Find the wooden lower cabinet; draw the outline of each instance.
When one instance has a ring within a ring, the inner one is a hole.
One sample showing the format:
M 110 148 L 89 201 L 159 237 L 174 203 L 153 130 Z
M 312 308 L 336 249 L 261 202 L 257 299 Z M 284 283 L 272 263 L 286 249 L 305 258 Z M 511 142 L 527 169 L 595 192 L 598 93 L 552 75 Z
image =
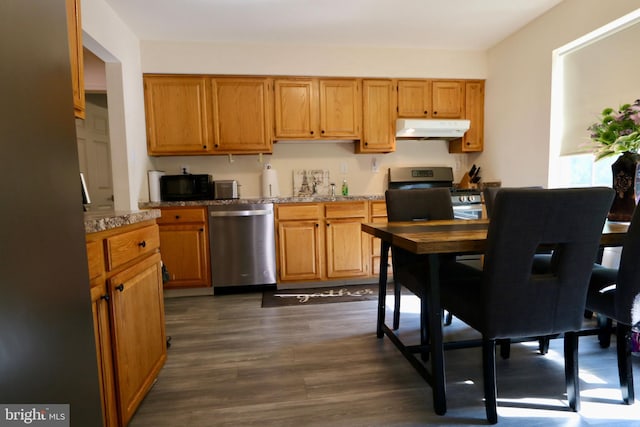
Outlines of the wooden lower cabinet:
M 321 250 L 322 230 L 319 226 L 319 221 L 294 221 L 281 221 L 278 226 L 278 237 L 279 241 L 278 250 L 278 257 L 280 268 L 280 280 L 285 281 L 308 280 L 320 280 L 322 277 L 321 266 Z
M 321 223 L 321 205 L 316 203 L 297 203 L 293 204 L 276 204 L 277 256 L 278 270 L 279 274 L 278 281 L 292 281 L 321 280 L 323 276 L 322 270 L 324 265 L 322 255 L 323 251 L 324 229 L 320 227 Z
M 361 231 L 361 224 L 367 220 L 367 201 L 357 202 L 299 203 L 276 205 L 278 282 L 314 281 L 363 277 L 369 275 L 368 248 L 368 239 Z
M 110 297 L 107 291 L 105 279 L 104 254 L 101 240 L 87 241 L 88 268 L 90 279 L 93 322 L 96 350 L 103 417 L 103 426 L 108 427 L 118 426 L 117 408 L 115 382 L 115 374 L 111 352 L 111 334 L 109 304 Z
M 372 201 L 370 204 L 370 222 L 375 223 L 386 223 L 387 221 L 386 203 L 383 201 Z M 370 242 L 370 249 L 372 273 L 377 276 L 380 271 L 380 256 L 381 244 L 380 239 L 369 236 Z M 388 272 L 391 272 L 391 258 L 389 258 Z
M 107 427 L 118 426 L 118 422 L 115 383 L 115 376 L 111 352 L 110 322 L 108 297 L 104 283 L 102 287 L 95 287 L 91 289 L 92 306 L 94 329 L 98 367 L 99 371 L 99 383 L 101 388 L 101 392 L 103 416 L 103 424 Z
M 126 425 L 152 385 L 166 359 L 166 347 L 163 294 L 162 289 L 158 284 L 162 282 L 160 260 L 160 254 L 156 254 L 114 276 L 108 281 L 112 298 L 111 305 L 111 321 L 113 340 L 112 345 L 117 384 L 117 394 L 120 405 L 120 418 L 122 425 Z
M 368 268 L 369 264 L 367 259 L 369 238 L 361 230 L 361 224 L 367 220 L 367 202 L 363 201 L 356 202 L 338 202 L 325 204 L 326 246 L 326 275 L 328 279 L 363 277 L 369 274 Z
M 108 427 L 115 426 L 126 426 L 155 380 L 166 359 L 166 344 L 164 310 L 158 230 L 154 220 L 101 232 L 88 234 L 86 239 L 96 351 L 103 410 L 103 424 Z
M 164 285 L 164 289 L 207 287 L 211 286 L 209 247 L 207 212 L 207 207 L 172 207 L 170 208 L 161 208 L 161 216 L 158 220 L 160 236 L 160 249 L 163 262 L 169 274 L 169 279 Z

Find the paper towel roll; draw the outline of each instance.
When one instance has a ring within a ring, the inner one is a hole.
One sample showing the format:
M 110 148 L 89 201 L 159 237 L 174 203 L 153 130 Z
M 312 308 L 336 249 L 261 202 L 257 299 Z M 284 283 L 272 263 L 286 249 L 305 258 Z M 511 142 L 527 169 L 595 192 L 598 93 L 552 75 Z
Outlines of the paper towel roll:
M 267 164 L 262 174 L 262 197 L 270 198 L 279 196 L 279 188 L 278 183 L 277 174 L 275 170 L 271 168 L 271 165 Z
M 149 198 L 150 202 L 161 202 L 160 181 L 160 177 L 166 174 L 164 171 L 153 170 L 148 172 Z

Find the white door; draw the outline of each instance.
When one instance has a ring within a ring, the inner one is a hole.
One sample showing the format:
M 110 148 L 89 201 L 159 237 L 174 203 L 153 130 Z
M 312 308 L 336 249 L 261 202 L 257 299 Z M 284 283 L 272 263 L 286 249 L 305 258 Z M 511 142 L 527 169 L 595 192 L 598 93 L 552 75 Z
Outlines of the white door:
M 76 125 L 80 170 L 84 175 L 91 200 L 88 210 L 113 210 L 114 206 L 109 134 L 107 102 L 106 94 L 86 94 L 86 120 L 76 119 Z

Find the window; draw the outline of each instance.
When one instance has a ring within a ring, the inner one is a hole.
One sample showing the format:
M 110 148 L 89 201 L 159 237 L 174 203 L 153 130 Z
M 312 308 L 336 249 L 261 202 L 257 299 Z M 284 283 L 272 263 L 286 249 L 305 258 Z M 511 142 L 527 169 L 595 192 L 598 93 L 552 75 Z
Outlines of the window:
M 613 156 L 602 159 L 596 162 L 592 154 L 577 154 L 575 155 L 561 156 L 558 160 L 559 175 L 557 183 L 559 187 L 612 186 L 611 164 L 617 159 L 617 156 Z

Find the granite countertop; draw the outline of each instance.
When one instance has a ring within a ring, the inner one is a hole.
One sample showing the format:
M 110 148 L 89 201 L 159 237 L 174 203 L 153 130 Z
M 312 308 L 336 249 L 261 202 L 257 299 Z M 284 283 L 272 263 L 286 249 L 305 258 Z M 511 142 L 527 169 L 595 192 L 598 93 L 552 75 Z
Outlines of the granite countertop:
M 183 201 L 175 202 L 170 202 L 166 201 L 160 202 L 140 202 L 138 206 L 142 209 L 167 207 L 182 206 L 202 206 L 217 205 L 240 204 L 263 203 L 304 203 L 342 201 L 373 201 L 384 200 L 384 195 L 355 195 L 353 196 L 337 196 L 333 197 L 329 196 L 295 197 L 259 198 L 260 197 L 252 198 L 228 199 L 218 200 Z
M 159 218 L 161 214 L 160 210 L 156 209 L 144 209 L 146 210 L 124 211 L 93 211 L 85 212 L 84 224 L 85 226 L 85 233 L 91 233 L 103 231 L 127 225 L 134 224 L 148 220 Z

